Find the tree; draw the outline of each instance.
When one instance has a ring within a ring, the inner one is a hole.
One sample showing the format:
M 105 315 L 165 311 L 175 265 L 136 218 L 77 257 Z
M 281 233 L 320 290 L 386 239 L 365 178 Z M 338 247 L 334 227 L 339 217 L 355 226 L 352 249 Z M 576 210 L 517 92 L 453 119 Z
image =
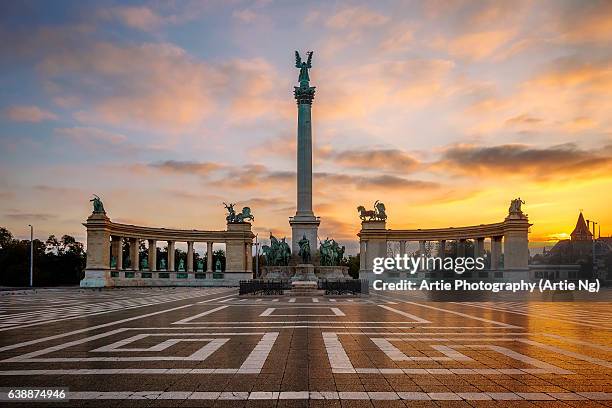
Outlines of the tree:
M 0 227 L 0 249 L 4 248 L 13 241 L 13 236 L 11 232 L 7 229 L 3 227 Z
M 34 268 L 33 273 L 35 286 L 67 285 L 76 284 L 83 278 L 86 261 L 86 256 L 83 245 L 71 236 L 65 235 L 60 239 L 51 234 L 44 243 L 36 238 L 33 242 Z M 0 284 L 10 286 L 29 286 L 30 240 L 19 241 L 12 238 L 12 234 L 5 228 L 0 228 Z
M 360 260 L 360 256 L 359 254 L 355 255 L 357 256 L 349 255 L 347 259 L 346 257 L 341 261 L 341 265 L 350 267 L 348 272 L 351 277 L 355 279 L 359 279 Z

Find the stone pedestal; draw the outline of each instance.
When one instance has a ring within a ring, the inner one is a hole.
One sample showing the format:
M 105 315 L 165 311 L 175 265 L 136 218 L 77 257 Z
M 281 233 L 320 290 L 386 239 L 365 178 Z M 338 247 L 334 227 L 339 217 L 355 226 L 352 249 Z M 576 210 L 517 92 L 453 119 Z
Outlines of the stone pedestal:
M 367 236 L 369 231 L 375 232 L 386 231 L 386 221 L 376 220 L 374 221 L 362 221 L 362 229 L 359 235 L 360 237 L 360 250 L 363 254 L 360 253 L 360 266 L 359 279 L 368 279 L 371 283 L 374 280 L 376 275 L 373 274 L 373 266 L 374 258 L 387 256 L 387 243 L 386 238 L 380 237 L 378 233 L 371 236 Z
M 299 247 L 298 243 L 305 235 L 309 242 L 312 256 L 315 254 L 318 247 L 318 228 L 320 224 L 320 218 L 312 216 L 310 217 L 306 216 L 302 217 L 294 216 L 296 217 L 290 217 L 289 222 L 292 229 L 292 254 L 297 255 L 299 252 Z
M 312 281 L 316 282 L 317 278 L 314 272 L 316 268 L 311 264 L 299 264 L 295 266 L 295 274 L 291 278 L 291 282 L 300 281 Z
M 526 216 L 522 213 L 511 213 L 504 221 L 504 269 L 513 270 L 528 270 L 528 264 L 529 254 L 528 245 L 528 236 L 530 224 Z
M 240 280 L 245 280 L 252 279 L 253 275 L 252 271 L 249 268 L 250 263 L 247 258 L 252 254 L 249 252 L 250 246 L 245 243 L 245 239 L 241 237 L 240 239 L 226 241 L 226 265 L 223 277 L 226 281 L 235 282 L 237 285 Z M 227 231 L 239 232 L 243 232 L 245 236 L 252 236 L 251 223 L 247 222 L 242 223 L 227 223 Z
M 84 279 L 80 283 L 80 287 L 97 287 L 114 286 L 114 282 L 110 275 L 110 220 L 105 213 L 92 213 L 84 225 L 87 229 L 87 261 Z

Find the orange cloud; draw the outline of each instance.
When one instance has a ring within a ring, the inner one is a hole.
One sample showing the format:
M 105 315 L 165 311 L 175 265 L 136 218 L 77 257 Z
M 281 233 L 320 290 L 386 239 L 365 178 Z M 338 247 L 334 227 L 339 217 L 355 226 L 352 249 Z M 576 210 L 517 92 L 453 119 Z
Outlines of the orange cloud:
M 462 34 L 448 39 L 439 39 L 436 43 L 437 47 L 448 51 L 452 55 L 460 58 L 464 58 L 474 60 L 480 60 L 490 56 L 502 46 L 508 43 L 516 34 L 514 30 L 493 30 L 480 32 Z
M 480 146 L 463 144 L 448 147 L 444 152 L 441 159 L 431 166 L 460 174 L 471 175 L 475 173 L 479 175 L 497 179 L 503 177 L 528 177 L 533 180 L 559 182 L 563 180 L 572 180 L 582 178 L 609 177 L 612 169 L 612 146 L 596 150 L 583 150 L 572 144 L 559 145 L 546 148 L 541 148 L 525 145 L 516 144 L 492 146 Z

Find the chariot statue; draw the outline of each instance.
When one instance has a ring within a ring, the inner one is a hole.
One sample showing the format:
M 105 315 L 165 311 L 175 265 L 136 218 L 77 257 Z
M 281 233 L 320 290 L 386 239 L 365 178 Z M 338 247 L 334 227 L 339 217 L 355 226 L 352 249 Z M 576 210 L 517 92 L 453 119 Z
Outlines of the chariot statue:
M 519 198 L 511 200 L 509 208 L 509 214 L 516 213 L 522 214 L 521 204 L 525 204 L 525 201 L 521 200 L 520 196 Z
M 310 263 L 311 257 L 310 241 L 307 239 L 304 234 L 302 238 L 298 243 L 299 247 L 299 251 L 298 255 L 301 257 L 302 261 L 303 264 L 307 264 Z
M 104 208 L 103 204 L 100 198 L 100 197 L 95 194 L 93 194 L 94 197 L 90 200 L 89 201 L 93 203 L 93 213 L 96 214 L 106 214 Z
M 247 220 L 254 221 L 254 217 L 251 213 L 250 207 L 244 207 L 240 213 L 236 213 L 235 208 L 234 210 L 235 203 L 230 203 L 228 204 L 224 202 L 223 204 L 228 212 L 228 214 L 226 217 L 226 221 L 229 223 L 243 223 Z
M 376 220 L 385 221 L 387 217 L 385 210 L 385 205 L 381 202 L 377 200 L 374 204 L 374 210 L 366 210 L 364 206 L 358 206 L 357 209 L 358 212 L 362 221 L 372 221 Z

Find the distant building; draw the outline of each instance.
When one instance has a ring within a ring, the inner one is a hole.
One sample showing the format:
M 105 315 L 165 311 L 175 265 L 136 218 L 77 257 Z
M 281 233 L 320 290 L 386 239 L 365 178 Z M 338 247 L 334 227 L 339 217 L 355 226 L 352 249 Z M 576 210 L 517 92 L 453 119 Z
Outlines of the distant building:
M 593 234 L 589 230 L 584 218 L 582 212 L 580 212 L 576 225 L 573 231 L 570 235 L 572 241 L 593 241 Z
M 542 255 L 537 255 L 533 257 L 532 264 L 541 266 L 536 268 L 547 270 L 554 266 L 556 270 L 561 271 L 571 265 L 580 265 L 579 277 L 585 278 L 590 277 L 599 277 L 605 280 L 612 280 L 612 273 L 610 272 L 612 265 L 612 237 L 594 238 L 593 234 L 589 229 L 582 213 L 580 212 L 574 229 L 570 235 L 570 239 L 562 240 L 558 241 L 550 250 L 544 251 Z M 596 267 L 594 272 L 593 263 L 593 249 L 595 249 L 596 261 Z M 570 278 L 574 275 L 570 274 Z

